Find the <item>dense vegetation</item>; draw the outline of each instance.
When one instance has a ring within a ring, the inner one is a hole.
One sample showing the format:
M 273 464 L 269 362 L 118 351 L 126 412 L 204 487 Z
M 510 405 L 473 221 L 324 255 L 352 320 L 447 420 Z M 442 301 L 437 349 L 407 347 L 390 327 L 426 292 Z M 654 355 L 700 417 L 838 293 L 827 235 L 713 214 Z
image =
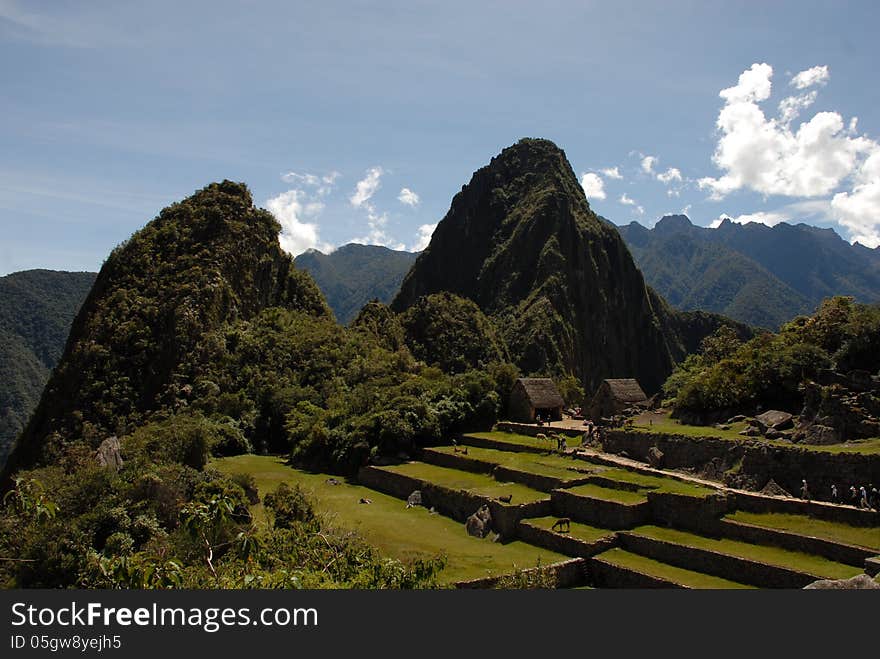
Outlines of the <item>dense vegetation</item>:
M 254 525 L 246 510 L 256 492 L 246 478 L 229 478 L 205 469 L 209 457 L 254 451 L 286 454 L 297 465 L 348 475 L 371 459 L 401 454 L 459 431 L 491 428 L 517 373 L 492 338 L 492 328 L 472 303 L 441 296 L 426 302 L 431 317 L 398 317 L 378 302 L 368 304 L 350 329 L 336 323 L 309 275 L 298 271 L 277 245 L 278 226 L 270 215 L 254 208 L 245 186 L 223 181 L 168 209 L 110 255 L 73 326 L 67 349 L 9 466 L 16 471 L 0 520 L 0 579 L 8 585 L 118 587 L 322 587 L 409 587 L 434 584 L 435 562 L 406 565 L 384 561 L 357 539 L 327 527 L 299 492 L 282 490 L 264 500 L 275 521 L 271 530 Z M 404 323 L 416 324 L 444 350 L 415 358 L 406 343 Z M 95 447 L 118 435 L 123 466 L 119 471 L 99 464 Z M 457 356 L 453 343 L 469 347 Z
M 799 411 L 804 402 L 803 383 L 816 377 L 820 369 L 832 368 L 845 372 L 858 369 L 876 373 L 880 367 L 880 306 L 856 304 L 851 298 L 837 297 L 825 300 L 813 316 L 796 318 L 775 334 L 767 332 L 744 342 L 727 328 L 723 328 L 703 341 L 701 352 L 691 355 L 680 364 L 664 385 L 665 395 L 673 399 L 674 414 L 684 419 L 699 422 L 717 421 L 739 413 L 753 413 L 760 408 Z
M 418 254 L 404 251 L 398 251 L 375 245 L 347 244 L 326 255 L 312 249 L 296 257 L 295 266 L 311 274 L 340 323 L 349 324 L 368 301 L 376 299 L 383 303 L 389 303 L 399 289 L 401 282 Z
M 37 404 L 43 388 L 62 353 L 73 318 L 94 282 L 96 274 L 85 272 L 60 272 L 45 270 L 29 270 L 0 277 L 0 469 L 5 462 L 7 453 Z
M 744 225 L 726 221 L 716 229 L 694 226 L 685 215 L 665 216 L 650 230 L 634 222 L 619 229 L 647 282 L 656 289 L 676 308 L 687 310 L 699 309 L 717 312 L 751 325 L 775 330 L 798 315 L 812 313 L 824 298 L 836 295 L 850 295 L 863 302 L 880 301 L 880 251 L 846 243 L 832 229 L 821 229 L 803 224 L 769 227 L 755 223 Z

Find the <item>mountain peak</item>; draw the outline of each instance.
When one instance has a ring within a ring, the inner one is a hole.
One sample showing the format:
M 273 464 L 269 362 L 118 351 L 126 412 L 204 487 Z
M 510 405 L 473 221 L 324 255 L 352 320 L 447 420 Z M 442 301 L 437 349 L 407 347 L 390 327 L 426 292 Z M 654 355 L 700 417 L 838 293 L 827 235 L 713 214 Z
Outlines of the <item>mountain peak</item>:
M 659 231 L 666 232 L 688 230 L 694 226 L 688 217 L 683 214 L 675 214 L 671 215 L 665 215 L 659 219 L 654 228 Z

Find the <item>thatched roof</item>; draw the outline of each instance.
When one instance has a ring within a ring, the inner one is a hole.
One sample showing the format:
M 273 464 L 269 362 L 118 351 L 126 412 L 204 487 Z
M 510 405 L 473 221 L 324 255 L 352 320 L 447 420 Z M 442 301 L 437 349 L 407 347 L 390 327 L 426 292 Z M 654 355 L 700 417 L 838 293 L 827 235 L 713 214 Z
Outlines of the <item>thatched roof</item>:
M 637 403 L 646 401 L 647 397 L 635 379 L 607 379 L 602 382 L 607 384 L 613 398 L 619 401 L 627 403 Z
M 564 400 L 558 391 L 552 379 L 548 378 L 520 378 L 516 381 L 521 384 L 533 408 L 542 409 L 564 407 Z

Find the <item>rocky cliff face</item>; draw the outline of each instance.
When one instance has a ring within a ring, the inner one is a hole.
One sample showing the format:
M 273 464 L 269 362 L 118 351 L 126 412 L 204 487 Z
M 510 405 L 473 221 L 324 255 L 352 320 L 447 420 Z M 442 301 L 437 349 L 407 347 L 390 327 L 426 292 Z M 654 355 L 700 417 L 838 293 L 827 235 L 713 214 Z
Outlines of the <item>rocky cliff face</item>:
M 6 473 L 56 459 L 70 443 L 83 442 L 93 448 L 109 435 L 121 435 L 174 398 L 179 387 L 177 369 L 204 336 L 229 322 L 248 319 L 267 307 L 279 306 L 329 317 L 330 311 L 310 276 L 295 269 L 292 260 L 278 245 L 279 225 L 269 213 L 255 208 L 246 185 L 226 181 L 207 186 L 186 200 L 172 205 L 110 254 L 73 324 L 65 351 L 44 392 L 38 408 L 9 459 Z
M 600 220 L 591 209 L 564 152 L 548 140 L 524 139 L 503 151 L 477 172 L 454 198 L 450 210 L 438 226 L 429 245 L 412 267 L 391 307 L 400 312 L 410 307 L 422 296 L 445 290 L 473 300 L 498 325 L 514 359 L 525 373 L 575 373 L 590 391 L 605 377 L 636 377 L 648 392 L 655 392 L 685 351 L 677 317 L 647 286 L 616 229 Z

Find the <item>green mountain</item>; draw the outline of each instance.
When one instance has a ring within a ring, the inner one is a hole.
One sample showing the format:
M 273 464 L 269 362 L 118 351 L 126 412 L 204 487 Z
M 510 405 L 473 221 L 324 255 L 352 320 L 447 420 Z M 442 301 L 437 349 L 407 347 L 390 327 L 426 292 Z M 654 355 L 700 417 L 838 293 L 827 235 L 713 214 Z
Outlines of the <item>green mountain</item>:
M 327 255 L 313 249 L 295 257 L 295 266 L 310 273 L 326 298 L 338 321 L 346 325 L 350 323 L 367 302 L 374 299 L 386 304 L 390 302 L 399 289 L 400 284 L 417 257 L 416 253 L 392 250 L 385 247 L 372 245 L 347 244 Z
M 444 291 L 472 300 L 495 323 L 515 363 L 525 372 L 574 373 L 589 391 L 608 377 L 636 377 L 648 391 L 656 391 L 689 346 L 724 321 L 709 316 L 699 319 L 677 315 L 646 284 L 617 230 L 594 214 L 563 151 L 547 140 L 525 139 L 503 151 L 477 172 L 454 198 L 449 211 L 436 228 L 429 246 L 423 251 L 404 280 L 391 307 L 400 313 L 418 304 L 420 297 Z
M 248 320 L 267 307 L 279 306 L 329 318 L 330 311 L 310 276 L 295 269 L 292 259 L 280 249 L 277 238 L 280 227 L 270 213 L 255 208 L 245 185 L 226 181 L 207 186 L 186 200 L 172 205 L 110 254 L 73 323 L 64 354 L 46 386 L 39 405 L 8 460 L 7 471 L 56 461 L 70 444 L 84 441 L 93 447 L 110 435 L 119 435 L 146 422 L 152 412 L 185 404 L 192 390 L 179 382 L 179 370 L 206 349 L 201 339 L 230 321 Z
M 96 277 L 96 273 L 31 270 L 11 274 L 0 278 L 0 468 L 5 462 L 7 454 L 18 433 L 22 430 L 37 403 L 51 371 L 61 356 L 74 316 L 85 298 Z
M 686 310 L 699 309 L 720 313 L 745 323 L 774 329 L 796 316 L 812 313 L 824 298 L 835 295 L 850 295 L 864 302 L 880 301 L 880 251 L 846 243 L 832 229 L 822 229 L 802 224 L 792 225 L 782 223 L 772 227 L 754 223 L 743 225 L 726 220 L 716 229 L 695 226 L 683 214 L 663 217 L 651 230 L 634 222 L 618 229 L 648 281 L 675 307 Z

